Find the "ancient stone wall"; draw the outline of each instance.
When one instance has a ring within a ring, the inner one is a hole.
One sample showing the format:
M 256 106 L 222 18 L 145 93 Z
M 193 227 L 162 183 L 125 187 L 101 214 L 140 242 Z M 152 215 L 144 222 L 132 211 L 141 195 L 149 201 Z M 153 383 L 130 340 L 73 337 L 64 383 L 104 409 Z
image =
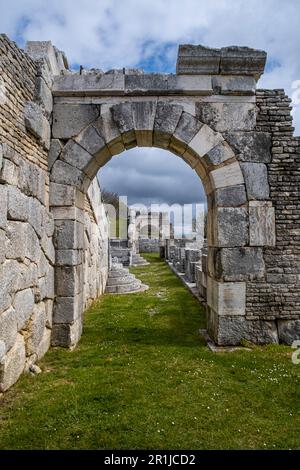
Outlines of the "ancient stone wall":
M 276 246 L 264 248 L 264 257 L 266 276 L 262 281 L 249 283 L 247 287 L 247 315 L 252 318 L 263 318 L 276 321 L 280 341 L 290 343 L 300 332 L 300 206 L 300 137 L 293 137 L 294 128 L 292 124 L 291 107 L 291 101 L 285 94 L 284 90 L 256 90 L 257 97 L 256 101 L 258 108 L 256 131 L 261 132 L 267 132 L 271 137 L 271 157 L 266 163 L 268 171 L 268 179 L 270 190 L 270 198 L 275 209 L 276 231 Z
M 158 253 L 160 249 L 160 242 L 159 238 L 141 238 L 141 236 L 138 240 L 138 248 L 140 253 Z
M 24 370 L 28 370 L 36 360 L 41 358 L 49 348 L 51 340 L 55 345 L 55 333 L 53 339 L 53 315 L 61 279 L 57 278 L 60 263 L 68 255 L 61 250 L 55 250 L 58 234 L 54 234 L 54 223 L 49 200 L 49 169 L 51 162 L 48 158 L 53 103 L 51 90 L 53 79 L 65 65 L 62 54 L 49 43 L 29 43 L 26 54 L 5 36 L 0 35 L 0 247 L 0 391 L 5 391 L 15 382 Z M 86 307 L 105 290 L 108 266 L 108 242 L 107 223 L 97 179 L 87 192 L 81 214 L 82 234 L 84 239 L 83 264 L 79 279 L 83 286 L 82 305 Z M 60 288 L 65 288 L 69 279 L 64 279 Z
M 48 124 L 48 139 L 42 140 L 37 134 L 29 133 L 26 127 L 26 111 L 28 102 L 33 102 L 37 95 L 37 82 L 47 89 L 47 83 L 39 76 L 40 70 L 38 65 L 5 36 L 0 36 L 0 64 L 1 76 L 0 119 L 0 304 L 0 391 L 6 390 L 15 382 L 21 373 L 46 352 L 50 344 L 52 317 L 52 308 L 54 296 L 54 270 L 55 254 L 52 239 L 54 226 L 52 217 L 49 211 L 49 180 L 47 158 L 50 133 L 50 126 L 40 107 L 41 114 Z

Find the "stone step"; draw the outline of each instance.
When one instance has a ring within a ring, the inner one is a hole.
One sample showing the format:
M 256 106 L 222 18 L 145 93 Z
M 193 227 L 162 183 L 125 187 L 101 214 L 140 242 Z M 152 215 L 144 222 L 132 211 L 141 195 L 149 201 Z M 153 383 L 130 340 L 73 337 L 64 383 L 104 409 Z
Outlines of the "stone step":
M 119 269 L 113 270 L 109 272 L 109 277 L 113 278 L 114 277 L 125 276 L 129 274 L 129 269 L 127 268 L 122 268 L 124 269 Z
M 126 275 L 128 276 L 123 276 L 112 278 L 109 277 L 107 281 L 107 285 L 109 286 L 118 285 L 125 285 L 132 282 L 136 279 L 135 276 L 131 275 Z
M 128 284 L 124 285 L 119 285 L 107 286 L 106 288 L 106 292 L 109 293 L 126 293 L 138 291 L 141 287 L 142 285 L 141 281 L 137 280 L 134 280 L 134 281 Z

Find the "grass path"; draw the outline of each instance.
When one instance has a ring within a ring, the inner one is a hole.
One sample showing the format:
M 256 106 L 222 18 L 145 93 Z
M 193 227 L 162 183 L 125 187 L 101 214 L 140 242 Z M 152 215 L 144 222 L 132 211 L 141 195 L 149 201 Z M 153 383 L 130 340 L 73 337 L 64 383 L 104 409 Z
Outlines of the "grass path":
M 290 348 L 282 346 L 255 347 L 251 352 L 243 351 L 228 354 L 212 354 L 198 336 L 198 329 L 205 326 L 204 312 L 196 301 L 164 263 L 154 255 L 148 255 L 151 265 L 132 269 L 142 281 L 150 285 L 150 289 L 144 293 L 123 296 L 105 295 L 86 314 L 84 332 L 79 345 L 74 351 L 58 349 L 49 351 L 40 364 L 44 372 L 37 376 L 23 376 L 17 385 L 0 398 L 0 449 L 217 449 L 252 448 L 261 449 L 300 448 L 300 366 L 292 365 Z

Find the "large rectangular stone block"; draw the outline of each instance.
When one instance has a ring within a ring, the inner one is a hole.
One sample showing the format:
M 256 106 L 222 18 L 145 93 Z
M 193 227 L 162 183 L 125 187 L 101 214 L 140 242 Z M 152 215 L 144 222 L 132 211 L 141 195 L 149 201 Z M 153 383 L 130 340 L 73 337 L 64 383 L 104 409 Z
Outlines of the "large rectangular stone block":
M 217 92 L 224 95 L 246 95 L 250 96 L 255 94 L 256 86 L 256 81 L 254 77 L 250 76 L 237 76 L 233 75 L 233 76 L 228 75 L 228 76 L 219 75 L 212 77 L 212 81 L 213 89 Z
M 230 186 L 240 185 L 244 183 L 244 178 L 240 166 L 238 162 L 234 162 L 218 169 L 214 170 L 210 172 L 210 180 L 214 189 L 223 188 Z
M 76 321 L 72 324 L 55 324 L 53 325 L 51 341 L 51 345 L 55 347 L 56 346 L 65 347 L 71 349 L 75 347 L 79 340 L 82 332 L 82 323 L 81 319 Z
M 252 131 L 256 124 L 256 114 L 255 103 L 242 101 L 222 102 L 218 101 L 214 102 L 206 102 L 202 101 L 196 104 L 196 115 L 198 119 L 209 126 L 216 131 L 221 132 L 244 130 L 247 131 Z
M 43 114 L 41 107 L 36 103 L 31 101 L 26 103 L 24 110 L 24 116 L 25 126 L 28 131 L 36 137 L 47 150 L 49 150 L 51 133 L 50 126 L 49 122 Z
M 13 305 L 15 312 L 17 320 L 18 330 L 19 331 L 24 328 L 29 319 L 33 312 L 34 304 L 34 295 L 32 289 L 26 289 L 16 293 L 14 299 Z
M 275 246 L 276 242 L 275 221 L 275 211 L 272 205 L 271 201 L 249 201 L 249 219 L 250 241 L 250 246 Z
M 207 303 L 210 308 L 219 315 L 231 316 L 236 315 L 245 315 L 246 303 L 246 282 L 229 282 L 225 283 L 219 282 L 215 280 L 208 276 L 207 279 Z
M 237 207 L 246 204 L 247 200 L 246 193 L 244 185 L 236 185 L 218 189 L 215 191 L 214 196 L 216 206 L 221 207 Z
M 14 345 L 2 360 L 0 364 L 0 391 L 4 392 L 14 384 L 18 379 L 22 373 L 24 369 L 25 365 L 25 348 L 24 339 L 22 335 L 18 334 Z
M 81 294 L 71 297 L 57 297 L 54 304 L 53 309 L 53 323 L 58 324 L 71 324 L 80 319 L 82 314 L 83 308 L 82 295 Z
M 50 206 L 63 206 L 61 207 L 70 206 L 75 206 L 81 209 L 85 208 L 84 207 L 84 194 L 75 187 L 69 185 L 59 184 L 51 182 L 50 185 Z
M 97 119 L 100 113 L 98 105 L 84 104 L 56 103 L 53 108 L 52 137 L 58 139 L 69 139 L 79 134 L 81 130 Z
M 111 73 L 101 73 L 99 72 L 79 74 L 73 74 L 57 76 L 54 79 L 53 89 L 52 89 L 54 96 L 93 96 L 110 95 L 114 94 L 118 95 L 124 93 L 125 85 L 125 76 L 122 71 L 121 72 Z
M 73 140 L 69 140 L 63 149 L 60 155 L 60 159 L 68 163 L 74 167 L 80 170 L 84 170 L 90 162 L 92 158 L 89 152 L 88 152 L 74 141 Z
M 76 221 L 72 220 L 57 220 L 55 223 L 55 227 L 54 242 L 56 249 L 63 250 L 84 249 L 84 225 Z
M 83 283 L 83 273 L 82 264 L 77 266 L 56 266 L 55 271 L 55 289 L 56 295 L 61 296 L 74 296 L 80 293 Z
M 184 45 L 179 45 L 178 55 L 176 69 L 176 73 L 180 75 L 181 74 L 203 75 L 207 74 L 210 75 L 219 73 L 219 68 L 221 53 L 219 49 L 208 48 L 201 45 L 190 45 L 186 44 Z
M 216 219 L 214 224 L 216 228 L 216 234 L 214 242 L 214 246 L 225 247 L 236 247 L 248 245 L 249 239 L 248 212 L 245 208 L 231 208 L 218 208 L 215 212 L 215 217 Z
M 183 110 L 182 106 L 167 104 L 164 102 L 158 102 L 157 105 L 154 125 L 153 144 L 158 147 L 164 148 L 168 148 L 169 143 L 170 139 L 174 132 L 176 128 Z
M 225 282 L 263 279 L 265 275 L 265 266 L 263 256 L 263 252 L 261 248 L 247 247 L 242 247 L 240 248 L 211 248 L 208 253 L 208 265 L 209 275 L 214 278 L 225 281 Z
M 269 188 L 267 166 L 263 163 L 246 163 L 242 162 L 240 165 L 242 170 L 245 181 L 246 189 L 249 200 L 264 200 L 269 198 Z
M 239 161 L 249 162 L 264 163 L 269 163 L 271 160 L 271 134 L 264 132 L 258 132 L 254 131 L 248 132 L 240 132 L 236 131 L 234 132 L 230 132 L 226 134 L 226 140 L 236 153 Z

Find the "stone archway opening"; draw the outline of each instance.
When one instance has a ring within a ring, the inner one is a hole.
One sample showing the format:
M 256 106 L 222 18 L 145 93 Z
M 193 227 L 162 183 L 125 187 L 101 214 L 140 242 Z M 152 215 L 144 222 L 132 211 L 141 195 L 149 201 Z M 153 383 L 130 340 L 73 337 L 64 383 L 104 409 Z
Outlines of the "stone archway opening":
M 114 156 L 135 146 L 155 146 L 169 150 L 179 156 L 193 168 L 203 183 L 208 201 L 208 283 L 207 287 L 208 311 L 208 331 L 218 344 L 230 344 L 238 342 L 252 324 L 245 318 L 246 308 L 246 281 L 260 278 L 263 274 L 262 252 L 254 246 L 249 237 L 249 206 L 246 193 L 244 175 L 234 152 L 221 133 L 214 130 L 187 111 L 179 104 L 172 104 L 156 98 L 142 101 L 125 101 L 111 106 L 80 132 L 67 141 L 58 156 L 51 170 L 51 190 L 56 197 L 61 193 L 61 199 L 56 202 L 58 209 L 53 205 L 53 215 L 61 233 L 65 218 L 72 214 L 73 237 L 68 239 L 63 251 L 74 252 L 74 240 L 80 221 L 77 216 L 80 212 L 79 202 L 87 191 L 98 170 Z M 80 266 L 72 267 L 62 264 L 58 269 L 61 279 L 71 279 L 69 294 L 74 284 L 74 294 L 69 296 L 73 299 L 69 307 L 64 306 L 66 316 L 70 321 L 56 324 L 54 310 L 54 324 L 53 328 L 54 344 L 72 346 L 80 336 L 82 324 L 82 306 L 78 305 L 82 294 L 79 289 L 76 271 L 80 271 Z M 68 206 L 64 206 L 65 196 L 72 192 L 72 203 Z M 58 294 L 55 309 L 66 300 Z M 83 248 L 77 245 L 76 253 Z M 232 331 L 236 332 L 233 339 Z

